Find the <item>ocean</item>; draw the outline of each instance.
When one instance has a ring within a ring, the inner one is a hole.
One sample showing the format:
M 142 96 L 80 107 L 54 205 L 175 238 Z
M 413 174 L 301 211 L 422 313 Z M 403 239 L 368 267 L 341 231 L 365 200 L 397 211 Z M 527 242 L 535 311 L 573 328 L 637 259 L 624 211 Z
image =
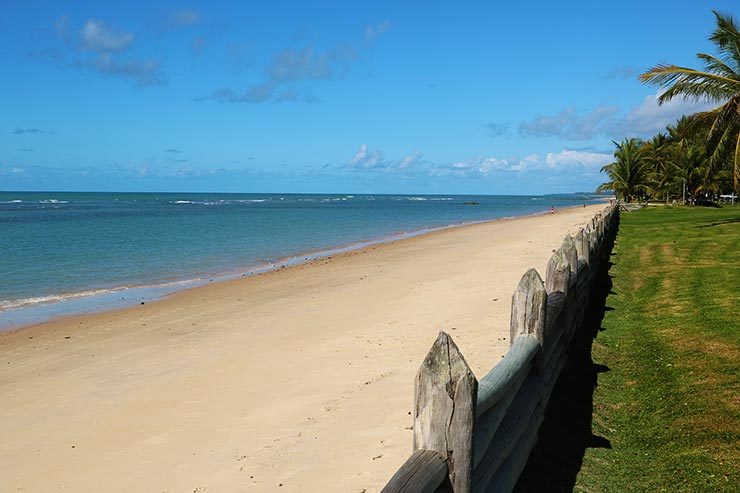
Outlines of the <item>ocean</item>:
M 0 192 L 0 329 L 32 324 L 63 315 L 96 311 L 148 301 L 185 288 L 229 278 L 244 276 L 312 258 L 444 227 L 508 217 L 546 212 L 550 209 L 580 205 L 599 199 L 592 195 L 500 196 L 418 195 L 151 193 Z

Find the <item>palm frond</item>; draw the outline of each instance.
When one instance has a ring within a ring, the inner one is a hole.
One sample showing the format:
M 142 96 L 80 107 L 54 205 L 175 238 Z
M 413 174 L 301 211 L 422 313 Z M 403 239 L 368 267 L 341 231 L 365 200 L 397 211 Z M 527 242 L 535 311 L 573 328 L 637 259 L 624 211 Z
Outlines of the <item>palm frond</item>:
M 697 53 L 696 57 L 705 62 L 705 70 L 710 73 L 714 73 L 730 79 L 736 79 L 740 78 L 740 74 L 738 74 L 736 70 L 731 67 L 724 61 L 712 55 L 701 53 Z
M 740 91 L 740 81 L 726 76 L 673 65 L 664 65 L 660 64 L 640 75 L 639 79 L 644 83 L 668 88 L 659 98 L 659 103 L 662 104 L 678 96 L 696 100 L 708 100 L 718 102 L 722 102 Z
M 713 111 L 714 120 L 707 135 L 708 139 L 707 143 L 709 148 L 712 149 L 719 144 L 718 142 L 725 130 L 731 127 L 734 127 L 740 124 L 740 93 L 732 98 L 725 104 Z
M 736 72 L 740 71 L 740 31 L 734 21 L 733 17 L 729 15 L 724 15 L 714 10 L 713 12 L 716 18 L 717 27 L 708 39 L 717 45 L 720 52 L 728 62 L 734 64 Z

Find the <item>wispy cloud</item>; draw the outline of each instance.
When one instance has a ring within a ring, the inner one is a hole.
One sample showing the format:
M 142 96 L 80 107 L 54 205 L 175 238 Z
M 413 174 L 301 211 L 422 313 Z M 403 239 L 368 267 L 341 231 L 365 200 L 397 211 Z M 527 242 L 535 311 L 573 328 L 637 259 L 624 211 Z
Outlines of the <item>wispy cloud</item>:
M 141 59 L 129 53 L 135 41 L 135 34 L 112 27 L 100 20 L 93 18 L 88 19 L 79 30 L 77 34 L 77 42 L 72 42 L 72 27 L 68 16 L 64 15 L 55 22 L 56 34 L 65 41 L 61 49 L 51 47 L 32 51 L 28 54 L 33 58 L 54 64 L 61 68 L 70 68 L 95 72 L 104 76 L 123 79 L 142 87 L 165 84 L 167 79 L 157 58 Z
M 539 173 L 539 179 L 554 171 L 563 171 L 576 168 L 586 171 L 596 172 L 605 164 L 611 160 L 611 154 L 564 149 L 558 152 L 547 153 L 544 158 L 538 154 L 534 153 L 520 157 L 508 157 L 488 156 L 447 163 L 430 164 L 426 170 L 431 176 L 452 176 L 461 178 L 486 177 L 497 175 L 506 175 L 528 173 Z
M 189 9 L 183 9 L 174 12 L 170 14 L 169 19 L 169 23 L 174 26 L 188 26 L 193 25 L 199 22 L 201 18 L 201 14 L 195 10 Z
M 519 134 L 526 137 L 560 137 L 570 140 L 587 140 L 604 133 L 620 110 L 614 106 L 600 106 L 591 111 L 579 114 L 572 106 L 552 115 L 539 115 L 529 122 L 524 122 L 519 125 Z
M 344 167 L 353 170 L 369 170 L 389 172 L 403 171 L 407 171 L 423 162 L 423 156 L 421 152 L 414 152 L 396 160 L 390 160 L 385 158 L 384 153 L 378 150 L 370 150 L 366 144 L 362 144 L 351 160 L 348 161 Z
M 168 153 L 179 154 L 181 151 L 179 149 L 173 148 L 172 148 L 165 149 L 165 152 Z
M 640 69 L 634 66 L 630 65 L 624 65 L 620 66 L 616 66 L 602 76 L 603 79 L 630 79 L 636 77 L 640 70 Z
M 80 33 L 80 46 L 82 50 L 87 50 L 102 53 L 110 53 L 121 52 L 130 46 L 134 40 L 134 34 L 117 30 L 106 25 L 102 21 L 92 18 L 86 21 Z
M 507 172 L 522 171 L 524 165 L 518 160 L 491 156 L 464 160 L 449 163 L 440 163 L 431 165 L 428 171 L 431 176 L 454 176 L 458 177 L 487 176 L 496 172 Z
M 509 126 L 507 124 L 503 124 L 494 122 L 490 122 L 485 126 L 488 132 L 491 137 L 500 137 L 506 134 L 508 131 Z
M 69 16 L 65 15 L 60 16 L 55 22 L 55 29 L 58 35 L 65 39 L 69 39 L 71 37 L 72 33 L 69 26 Z
M 13 130 L 13 134 L 17 135 L 36 134 L 47 134 L 51 133 L 50 131 L 37 128 L 27 128 L 17 127 Z
M 404 157 L 398 164 L 398 170 L 404 170 L 413 166 L 421 162 L 423 155 L 419 152 L 415 152 L 411 154 Z
M 138 163 L 129 163 L 116 165 L 115 167 L 118 171 L 120 173 L 127 176 L 131 176 L 141 178 L 149 176 L 155 173 L 155 169 L 149 161 L 143 161 Z
M 81 60 L 76 60 L 69 65 L 75 68 L 94 70 L 102 75 L 118 77 L 129 80 L 142 87 L 166 84 L 167 79 L 161 70 L 159 61 L 155 59 L 146 60 L 126 59 L 121 60 L 108 53 L 101 53 L 98 57 Z
M 359 43 L 357 39 L 355 43 L 338 44 L 331 48 L 322 50 L 311 44 L 286 48 L 274 54 L 262 69 L 263 79 L 248 85 L 244 89 L 218 88 L 203 96 L 195 97 L 196 102 L 210 100 L 227 103 L 300 102 L 313 102 L 318 99 L 301 85 L 305 82 L 333 80 L 344 76 L 349 72 L 350 66 L 357 61 L 362 50 L 367 48 L 368 43 Z M 231 45 L 228 53 L 237 68 L 250 67 L 253 62 L 253 50 L 239 45 Z M 364 36 L 367 42 L 376 39 L 390 28 L 390 21 L 385 21 L 365 28 Z
M 578 167 L 589 168 L 599 168 L 606 164 L 612 160 L 612 154 L 582 151 L 566 149 L 556 153 L 548 153 L 545 159 L 545 163 L 549 169 Z
M 381 22 L 377 24 L 368 26 L 365 28 L 364 35 L 366 40 L 374 40 L 381 36 L 390 29 L 391 25 L 390 21 L 386 19 Z
M 680 99 L 674 99 L 659 106 L 658 99 L 661 93 L 660 91 L 645 97 L 640 105 L 633 108 L 629 111 L 623 120 L 616 120 L 613 130 L 620 131 L 623 136 L 639 136 L 646 137 L 663 130 L 667 125 L 675 123 L 681 116 L 711 109 L 718 105 L 705 101 L 695 101 Z
M 369 151 L 367 144 L 362 144 L 352 159 L 349 161 L 348 166 L 351 168 L 362 168 L 366 169 L 380 167 L 384 167 L 384 160 L 382 152 L 378 151 Z
M 614 106 L 600 106 L 590 111 L 578 112 L 571 106 L 557 113 L 549 115 L 540 115 L 528 122 L 522 122 L 519 126 L 519 134 L 526 137 L 558 137 L 572 141 L 606 138 L 619 140 L 625 137 L 639 137 L 646 138 L 657 132 L 664 130 L 667 125 L 672 124 L 683 115 L 687 115 L 712 108 L 712 104 L 706 102 L 675 99 L 662 105 L 657 104 L 660 92 L 644 97 L 640 105 L 634 107 L 625 112 Z
M 197 101 L 208 100 L 230 103 L 254 103 L 292 101 L 312 102 L 316 99 L 308 92 L 284 86 L 305 81 L 328 80 L 345 73 L 349 64 L 356 59 L 357 55 L 351 47 L 341 47 L 325 52 L 321 52 L 312 47 L 286 49 L 274 55 L 264 70 L 265 77 L 263 81 L 249 86 L 245 90 L 241 91 L 225 88 L 217 89 L 207 96 L 196 98 Z

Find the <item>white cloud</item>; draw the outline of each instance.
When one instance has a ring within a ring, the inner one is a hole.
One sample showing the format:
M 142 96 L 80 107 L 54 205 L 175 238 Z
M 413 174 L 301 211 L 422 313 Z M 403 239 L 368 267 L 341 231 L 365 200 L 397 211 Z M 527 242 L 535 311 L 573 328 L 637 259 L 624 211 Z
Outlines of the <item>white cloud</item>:
M 422 152 L 416 152 L 409 154 L 398 160 L 387 160 L 382 152 L 377 150 L 370 150 L 366 144 L 362 144 L 354 156 L 345 166 L 348 168 L 358 170 L 371 170 L 387 172 L 394 172 L 409 171 L 422 163 Z
M 495 157 L 486 157 L 454 162 L 450 164 L 442 164 L 434 165 L 429 169 L 429 173 L 434 176 L 450 176 L 467 177 L 476 175 L 481 176 L 486 176 L 496 171 L 512 171 L 512 165 L 509 160 Z
M 355 168 L 372 168 L 379 167 L 383 162 L 383 157 L 381 152 L 377 151 L 369 151 L 367 144 L 363 144 L 349 163 L 349 166 Z
M 80 34 L 81 48 L 84 50 L 95 51 L 103 53 L 118 52 L 125 50 L 134 40 L 134 34 L 116 30 L 107 26 L 101 21 L 92 18 L 85 22 Z
M 675 98 L 661 105 L 658 104 L 658 99 L 662 91 L 658 91 L 654 94 L 645 97 L 640 105 L 631 109 L 626 116 L 622 125 L 625 134 L 643 136 L 650 135 L 664 130 L 667 125 L 675 123 L 681 116 L 711 109 L 718 105 L 703 101 L 697 101 Z
M 552 169 L 570 167 L 599 168 L 610 161 L 613 157 L 608 154 L 583 151 L 565 149 L 557 153 L 547 153 L 545 162 L 548 168 Z
M 522 122 L 519 126 L 519 134 L 526 137 L 558 137 L 573 141 L 601 138 L 620 140 L 626 137 L 635 137 L 648 138 L 657 132 L 664 131 L 666 126 L 674 123 L 681 116 L 711 109 L 713 104 L 703 101 L 685 100 L 681 98 L 674 99 L 662 105 L 658 105 L 658 99 L 662 91 L 645 97 L 641 103 L 625 112 L 614 106 L 600 106 L 586 112 L 578 112 L 571 106 L 554 114 L 537 116 L 529 122 Z
M 519 126 L 520 135 L 528 137 L 560 137 L 570 140 L 587 140 L 605 133 L 606 128 L 618 113 L 618 108 L 611 106 L 601 106 L 585 113 L 579 113 L 571 106 L 553 115 L 539 115 L 529 122 L 522 122 Z
M 15 167 L 11 169 L 10 172 L 14 174 L 19 174 L 24 172 L 24 170 L 23 168 Z
M 477 171 L 484 175 L 487 175 L 493 171 L 501 171 L 510 169 L 510 164 L 508 160 L 504 159 L 500 159 L 493 157 L 488 157 L 483 160 L 477 167 Z
M 423 155 L 420 152 L 416 152 L 412 154 L 405 157 L 400 161 L 398 165 L 398 169 L 402 170 L 410 167 L 420 162 Z
M 525 171 L 534 167 L 540 164 L 540 156 L 535 153 L 526 156 L 510 167 L 510 171 Z
M 544 161 L 539 154 L 533 153 L 520 158 L 499 158 L 494 156 L 454 162 L 450 164 L 441 164 L 431 165 L 428 169 L 429 174 L 433 176 L 482 177 L 504 173 L 508 174 L 529 172 L 533 171 L 544 172 L 568 169 L 578 167 L 584 170 L 598 170 L 602 166 L 610 161 L 612 157 L 610 154 L 565 149 L 556 153 L 546 153 Z
M 152 58 L 144 60 L 132 57 L 127 51 L 135 39 L 134 34 L 114 29 L 98 19 L 89 18 L 78 32 L 79 42 L 76 46 L 65 44 L 65 50 L 46 49 L 34 52 L 33 56 L 41 60 L 53 63 L 58 66 L 93 71 L 105 76 L 123 78 L 141 87 L 166 84 L 168 79 L 161 69 L 160 61 Z M 57 35 L 66 40 L 71 32 L 69 19 L 66 15 L 59 18 L 55 24 Z

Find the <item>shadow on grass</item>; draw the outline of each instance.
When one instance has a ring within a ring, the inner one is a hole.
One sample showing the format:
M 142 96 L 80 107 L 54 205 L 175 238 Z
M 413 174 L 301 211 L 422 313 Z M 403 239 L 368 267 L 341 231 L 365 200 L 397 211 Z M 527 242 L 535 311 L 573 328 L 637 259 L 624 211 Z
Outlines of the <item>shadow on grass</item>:
M 695 227 L 700 228 L 705 228 L 718 226 L 723 225 L 738 223 L 740 223 L 740 217 L 736 218 L 733 218 L 721 221 L 714 222 L 700 225 Z
M 612 291 L 612 281 L 608 271 L 614 264 L 610 262 L 604 262 L 591 295 L 588 309 L 581 327 L 575 334 L 568 352 L 568 363 L 557 381 L 546 410 L 546 415 L 538 434 L 538 441 L 531 453 L 527 464 L 514 491 L 520 492 L 557 492 L 572 491 L 587 448 L 602 448 L 611 449 L 611 443 L 606 438 L 592 434 L 593 394 L 598 382 L 598 374 L 609 371 L 609 367 L 593 362 L 591 355 L 592 344 L 599 331 L 604 330 L 601 324 L 605 313 L 615 309 L 606 305 L 606 298 Z

